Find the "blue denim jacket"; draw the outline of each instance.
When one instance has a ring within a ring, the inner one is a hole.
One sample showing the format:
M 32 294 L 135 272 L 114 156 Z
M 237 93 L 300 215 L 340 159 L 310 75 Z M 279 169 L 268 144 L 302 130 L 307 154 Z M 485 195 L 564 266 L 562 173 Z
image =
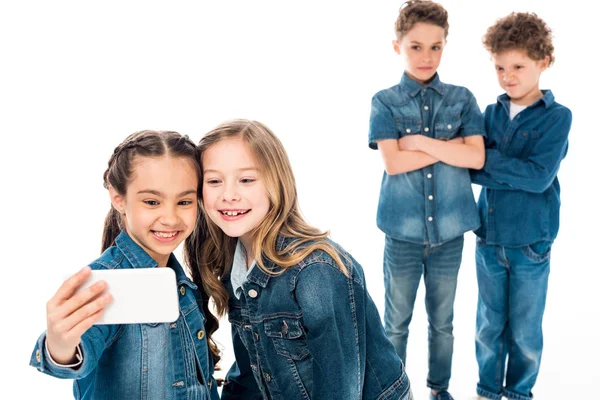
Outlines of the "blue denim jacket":
M 421 169 L 391 176 L 384 171 L 377 215 L 377 225 L 385 233 L 395 239 L 420 244 L 438 245 L 455 238 L 470 230 L 476 229 L 480 224 L 468 169 L 451 166 L 441 161 Z M 432 138 L 447 140 L 462 137 L 485 134 L 482 114 L 472 93 L 467 88 L 442 83 L 437 74 L 429 84 L 424 86 L 410 78 L 405 72 L 399 84 L 379 92 L 372 98 L 369 133 L 369 146 L 377 150 L 377 141 L 388 139 L 398 139 L 407 135 L 421 134 Z
M 197 286 L 188 279 L 175 257 L 172 253 L 167 265 L 175 271 L 179 289 L 180 316 L 175 323 L 111 325 L 93 325 L 82 337 L 80 346 L 83 354 L 83 363 L 76 368 L 60 367 L 50 361 L 45 350 L 45 333 L 39 337 L 29 364 L 42 372 L 60 378 L 74 379 L 73 391 L 75 399 L 113 400 L 148 399 L 173 400 L 177 399 L 214 400 L 219 398 L 213 374 L 213 363 L 204 332 L 204 316 L 201 306 L 202 299 Z M 121 232 L 112 247 L 108 248 L 99 258 L 90 264 L 92 269 L 154 268 L 158 264 L 125 233 Z
M 319 250 L 312 253 L 298 264 L 279 275 L 269 275 L 256 266 L 250 271 L 239 301 L 233 294 L 229 274 L 222 279 L 229 293 L 229 319 L 231 323 L 236 361 L 228 373 L 221 399 L 302 399 L 306 400 L 357 399 L 409 399 L 410 385 L 402 364 L 391 343 L 386 336 L 376 307 L 367 291 L 362 267 L 344 251 L 351 277 L 346 277 L 327 253 Z M 280 237 L 277 243 L 277 251 L 284 249 L 290 240 Z M 280 271 L 280 267 L 268 262 L 266 266 L 274 271 Z
M 568 139 L 572 118 L 570 110 L 556 102 L 551 91 L 545 89 L 543 97 L 522 111 L 511 121 L 509 117 L 510 99 L 506 94 L 499 96 L 497 103 L 487 106 L 485 113 L 485 126 L 488 133 L 486 140 L 486 160 L 483 170 L 471 171 L 473 183 L 483 185 L 478 202 L 482 225 L 475 233 L 489 244 L 508 246 L 526 246 L 542 240 L 551 242 L 555 239 L 559 228 L 560 187 L 557 175 L 561 161 L 567 153 Z

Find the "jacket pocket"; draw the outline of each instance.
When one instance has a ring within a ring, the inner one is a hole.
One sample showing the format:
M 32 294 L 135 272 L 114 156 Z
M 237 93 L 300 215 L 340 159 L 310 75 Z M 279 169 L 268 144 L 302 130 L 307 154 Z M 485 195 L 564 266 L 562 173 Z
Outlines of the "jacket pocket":
M 450 140 L 456 138 L 458 135 L 459 130 L 461 126 L 461 122 L 460 119 L 451 117 L 441 119 L 435 123 L 435 138 L 442 140 Z
M 307 346 L 305 334 L 299 319 L 287 317 L 277 317 L 264 322 L 265 335 L 270 338 L 274 345 L 276 352 L 281 356 L 295 360 L 301 360 L 307 358 L 310 353 Z

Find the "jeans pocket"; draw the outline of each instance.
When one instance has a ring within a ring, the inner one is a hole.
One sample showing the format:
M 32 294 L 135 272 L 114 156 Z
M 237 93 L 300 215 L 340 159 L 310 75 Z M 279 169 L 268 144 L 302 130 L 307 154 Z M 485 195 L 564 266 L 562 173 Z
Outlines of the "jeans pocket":
M 486 241 L 483 239 L 477 236 L 476 239 L 476 248 L 478 248 L 482 247 L 486 245 Z
M 535 262 L 544 262 L 550 258 L 551 251 L 551 247 L 552 243 L 550 241 L 542 240 L 522 247 L 525 256 Z

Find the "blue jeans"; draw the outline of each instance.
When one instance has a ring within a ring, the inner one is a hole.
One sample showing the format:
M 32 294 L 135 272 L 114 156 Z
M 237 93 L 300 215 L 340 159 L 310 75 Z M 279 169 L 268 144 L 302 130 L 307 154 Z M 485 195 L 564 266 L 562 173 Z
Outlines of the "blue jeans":
M 496 400 L 504 396 L 509 399 L 528 400 L 532 398 L 531 392 L 538 374 L 543 347 L 542 322 L 545 305 L 550 265 L 550 256 L 551 242 L 541 241 L 528 246 L 516 247 L 507 247 L 488 244 L 477 238 L 476 265 L 479 291 L 476 326 L 476 355 L 479 367 L 479 382 L 477 386 L 477 394 Z
M 439 246 L 420 245 L 396 240 L 386 235 L 384 259 L 385 310 L 384 317 L 386 332 L 402 361 L 406 364 L 406 349 L 410 323 L 417 291 L 422 274 L 424 276 L 425 290 L 425 302 L 429 325 L 429 355 L 428 364 L 429 368 L 427 386 L 436 390 L 447 390 L 450 381 L 453 347 L 453 308 L 456 290 L 458 273 L 461 262 L 464 239 L 462 235 Z

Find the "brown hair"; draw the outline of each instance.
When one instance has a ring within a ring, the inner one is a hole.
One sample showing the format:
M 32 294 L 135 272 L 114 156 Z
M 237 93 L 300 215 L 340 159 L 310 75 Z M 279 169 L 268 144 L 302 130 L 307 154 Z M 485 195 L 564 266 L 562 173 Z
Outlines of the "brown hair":
M 143 130 L 130 135 L 116 148 L 109 160 L 107 169 L 104 173 L 104 188 L 112 187 L 121 195 L 125 195 L 127 191 L 127 186 L 132 179 L 135 168 L 136 157 L 153 157 L 168 156 L 185 158 L 191 160 L 198 175 L 198 197 L 200 193 L 200 181 L 201 171 L 199 153 L 194 143 L 188 137 L 172 131 L 165 131 Z M 211 293 L 201 281 L 196 271 L 188 265 L 188 269 L 194 282 L 205 289 L 202 292 L 202 308 L 207 319 L 206 328 L 208 343 L 216 364 L 220 358 L 218 349 L 212 338 L 212 334 L 218 329 L 218 322 L 214 315 L 209 311 L 208 303 Z M 113 245 L 117 236 L 125 227 L 120 213 L 112 207 L 106 216 L 102 240 L 102 251 Z M 192 243 L 202 243 L 206 235 L 206 224 L 198 203 L 198 216 L 194 230 L 186 242 L 193 236 Z
M 225 122 L 208 132 L 200 141 L 198 146 L 201 155 L 214 144 L 226 138 L 239 137 L 247 143 L 254 157 L 267 190 L 270 203 L 269 211 L 253 232 L 253 252 L 256 258 L 256 263 L 259 268 L 269 274 L 276 275 L 297 264 L 315 250 L 322 250 L 330 255 L 343 273 L 349 274 L 340 255 L 334 246 L 327 240 L 328 232 L 322 232 L 308 224 L 300 213 L 294 175 L 286 152 L 282 144 L 269 128 L 257 121 L 239 119 Z M 196 264 L 204 282 L 212 282 L 215 290 L 221 293 L 213 295 L 218 316 L 226 313 L 228 296 L 224 288 L 218 281 L 232 265 L 237 239 L 229 237 L 205 215 L 208 226 L 208 236 L 201 246 L 187 246 L 187 250 L 192 252 L 187 255 L 191 265 Z M 293 239 L 283 250 L 278 251 L 276 244 L 279 235 Z M 268 259 L 281 268 L 276 272 L 268 268 L 266 264 Z
M 401 40 L 404 35 L 413 28 L 415 24 L 422 22 L 432 24 L 441 27 L 445 33 L 444 37 L 447 37 L 449 29 L 448 14 L 444 7 L 435 2 L 427 0 L 411 0 L 404 3 L 399 10 L 399 14 L 395 23 L 395 31 L 397 40 Z
M 539 61 L 548 57 L 550 66 L 554 61 L 554 47 L 552 43 L 552 32 L 545 22 L 534 13 L 518 12 L 520 13 L 513 12 L 507 16 L 497 20 L 495 24 L 488 28 L 486 33 L 483 38 L 483 45 L 491 54 L 499 54 L 508 50 L 524 50 L 532 60 Z

